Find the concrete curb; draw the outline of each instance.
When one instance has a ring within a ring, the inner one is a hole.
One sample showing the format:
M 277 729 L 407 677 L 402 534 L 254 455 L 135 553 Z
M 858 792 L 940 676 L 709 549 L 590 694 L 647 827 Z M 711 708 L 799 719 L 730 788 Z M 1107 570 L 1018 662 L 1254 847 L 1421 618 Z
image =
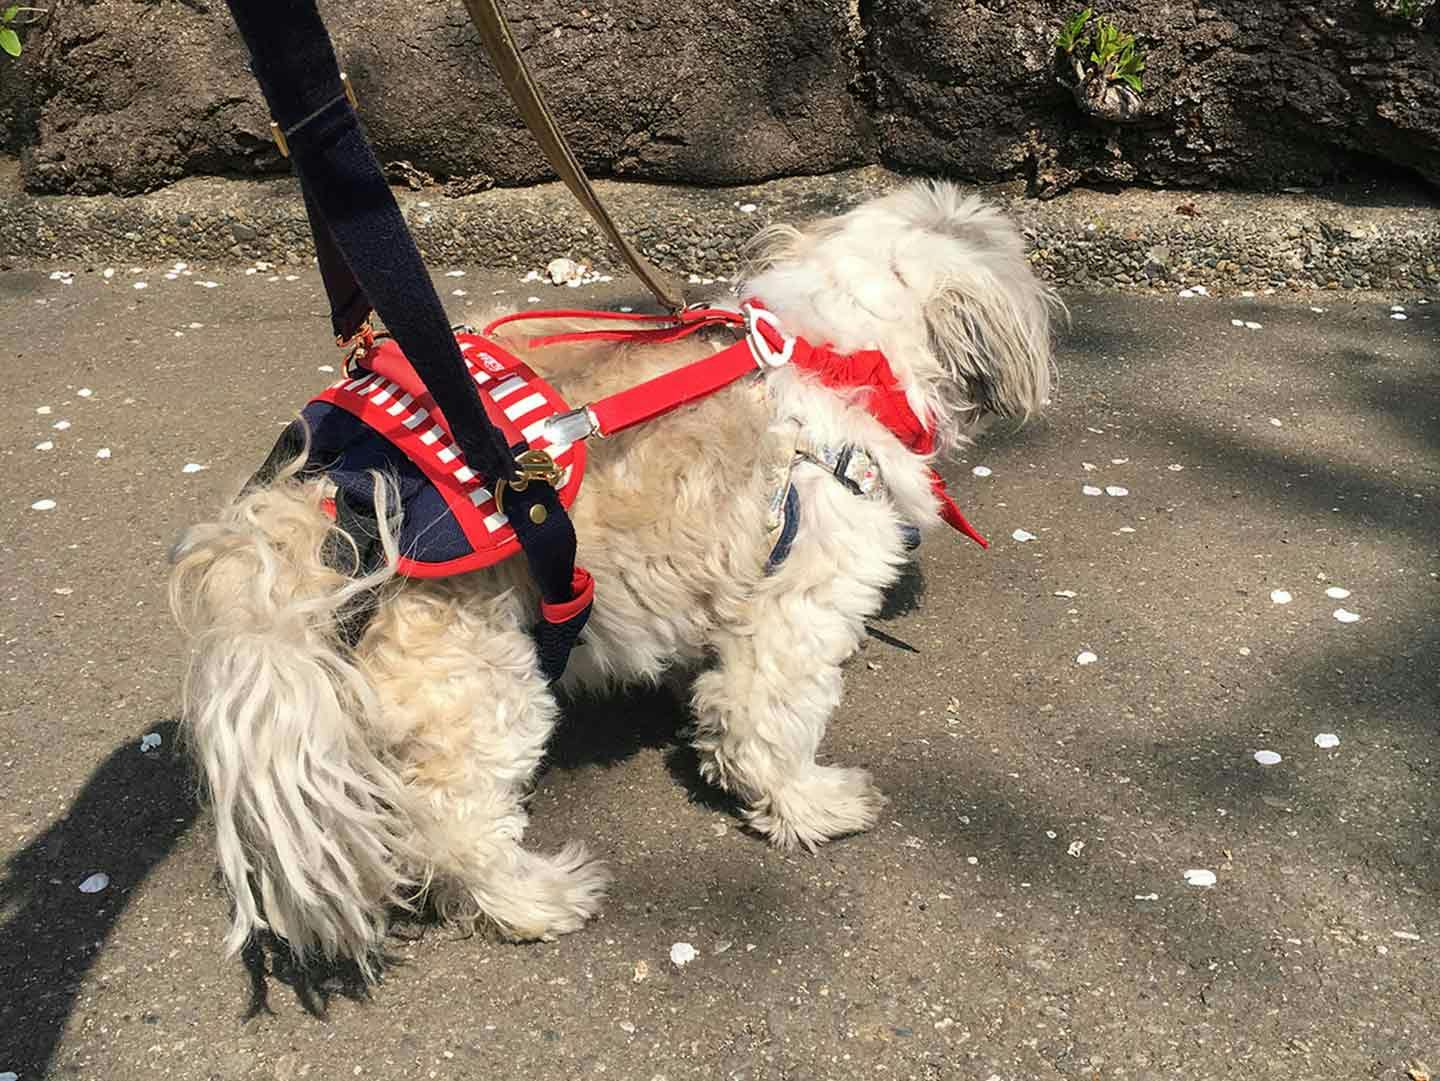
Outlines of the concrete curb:
M 1154 290 L 1204 285 L 1216 292 L 1331 289 L 1392 290 L 1440 294 L 1440 211 L 1422 192 L 1338 192 L 1273 195 L 1132 190 L 1115 193 L 1076 191 L 1046 202 L 1022 198 L 1013 186 L 982 190 L 1021 222 L 1040 272 L 1060 286 Z M 13 192 L 0 197 L 0 260 L 9 265 L 152 263 L 162 259 L 235 264 L 259 259 L 292 264 L 310 260 L 310 242 L 301 202 L 292 180 L 251 181 L 202 178 L 139 197 L 46 197 Z M 648 256 L 682 276 L 728 277 L 740 269 L 745 244 L 764 223 L 801 220 L 849 206 L 904 180 L 888 170 L 872 167 L 820 177 L 787 179 L 740 188 L 710 189 L 604 182 L 597 185 L 620 224 Z M 449 198 L 437 191 L 396 191 L 423 253 L 433 264 L 540 269 L 559 254 L 590 262 L 598 269 L 616 269 L 612 254 L 561 184 Z

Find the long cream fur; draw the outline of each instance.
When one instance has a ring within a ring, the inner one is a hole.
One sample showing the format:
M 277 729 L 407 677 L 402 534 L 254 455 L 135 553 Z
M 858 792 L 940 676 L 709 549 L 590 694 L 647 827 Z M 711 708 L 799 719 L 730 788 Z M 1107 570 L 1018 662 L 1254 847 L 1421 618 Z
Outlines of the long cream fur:
M 524 801 L 558 712 L 528 634 L 537 602 L 521 561 L 441 582 L 399 581 L 387 571 L 356 582 L 323 561 L 334 527 L 321 511 L 321 482 L 299 480 L 298 461 L 269 486 L 249 493 L 178 544 L 171 601 L 193 647 L 184 713 L 214 806 L 220 863 L 236 901 L 229 948 L 269 926 L 303 955 L 350 956 L 368 966 L 384 935 L 388 909 L 428 895 L 448 918 L 487 921 L 514 939 L 544 938 L 579 928 L 598 908 L 609 876 L 576 844 L 550 856 L 523 849 Z M 596 608 L 564 683 L 615 688 L 693 668 L 694 739 L 705 777 L 742 799 L 750 825 L 777 846 L 808 848 L 872 825 L 883 800 L 865 772 L 814 761 L 842 688 L 840 670 L 905 559 L 899 527 L 939 521 L 926 460 L 906 450 L 852 399 L 783 368 L 591 447 L 584 489 L 572 511 L 583 563 L 597 578 Z M 913 184 L 837 218 L 803 229 L 775 228 L 759 237 L 756 266 L 741 295 L 761 297 L 789 333 L 849 350 L 883 349 L 916 412 L 938 418 L 943 445 L 956 443 L 984 413 L 1029 417 L 1049 401 L 1052 294 L 1030 272 L 1019 236 L 998 213 L 946 184 Z M 529 352 L 522 338 L 505 341 L 574 403 L 592 401 L 718 348 L 693 339 L 662 347 L 580 343 Z M 790 558 L 767 575 L 766 510 L 796 422 L 820 442 L 861 444 L 881 465 L 883 494 L 860 497 L 808 463 L 791 473 L 803 510 Z M 335 622 L 348 597 L 376 588 L 380 607 L 354 650 L 343 646 Z

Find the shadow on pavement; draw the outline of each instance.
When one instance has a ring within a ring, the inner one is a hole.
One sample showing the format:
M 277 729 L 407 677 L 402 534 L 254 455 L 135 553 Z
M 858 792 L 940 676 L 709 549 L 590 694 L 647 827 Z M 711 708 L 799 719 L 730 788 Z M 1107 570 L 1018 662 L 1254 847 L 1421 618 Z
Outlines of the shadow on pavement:
M 171 720 L 146 729 L 121 745 L 95 770 L 66 813 L 9 860 L 0 887 L 0 972 L 4 972 L 5 996 L 0 1001 L 0 1032 L 4 1033 L 6 1067 L 25 1077 L 42 1077 L 46 1073 L 86 976 L 135 892 L 154 869 L 167 858 L 198 816 L 195 787 L 182 754 L 176 748 L 177 723 Z M 109 886 L 95 894 L 81 893 L 78 884 L 99 871 L 109 875 Z M 163 737 L 159 750 L 141 753 L 141 736 L 152 731 Z

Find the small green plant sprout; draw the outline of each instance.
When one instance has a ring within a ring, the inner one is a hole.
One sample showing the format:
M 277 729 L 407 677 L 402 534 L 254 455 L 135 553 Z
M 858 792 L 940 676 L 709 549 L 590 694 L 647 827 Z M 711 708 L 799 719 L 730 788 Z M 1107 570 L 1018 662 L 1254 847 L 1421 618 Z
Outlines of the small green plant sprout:
M 1123 82 L 1138 94 L 1144 91 L 1140 73 L 1144 71 L 1145 64 L 1136 51 L 1135 35 L 1122 32 L 1113 22 L 1102 19 L 1096 22 L 1090 61 L 1097 69 L 1101 77 L 1108 82 Z
M 0 49 L 12 57 L 20 57 L 22 50 L 22 42 L 16 28 L 31 24 L 44 14 L 45 9 L 13 5 L 0 12 Z
M 1125 32 L 1113 21 L 1104 17 L 1095 18 L 1093 9 L 1085 8 L 1064 24 L 1056 39 L 1060 81 L 1070 88 L 1081 108 L 1092 115 L 1117 122 L 1138 120 L 1145 112 L 1140 99 L 1145 89 L 1142 77 L 1145 67 L 1134 34 Z
M 1073 56 L 1077 48 L 1082 47 L 1088 39 L 1085 32 L 1093 15 L 1093 9 L 1086 8 L 1069 21 L 1062 29 L 1057 38 L 1056 47 L 1068 56 Z
M 1419 29 L 1435 4 L 1436 0 L 1374 0 L 1377 13 L 1383 17 L 1409 22 L 1414 28 Z

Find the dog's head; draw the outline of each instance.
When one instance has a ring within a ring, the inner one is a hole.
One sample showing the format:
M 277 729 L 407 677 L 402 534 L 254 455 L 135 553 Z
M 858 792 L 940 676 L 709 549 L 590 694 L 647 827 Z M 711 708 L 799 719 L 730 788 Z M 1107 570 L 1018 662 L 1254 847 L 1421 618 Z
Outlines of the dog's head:
M 883 351 L 918 415 L 935 417 L 942 442 L 961 438 L 987 414 L 1025 419 L 1049 402 L 1052 369 L 1050 319 L 1061 306 L 1056 295 L 1031 272 L 1019 233 L 998 211 L 948 183 L 916 182 L 807 229 L 773 226 L 758 237 L 756 270 L 746 281 L 746 294 L 760 298 L 780 318 L 787 331 L 846 352 L 875 347 Z

